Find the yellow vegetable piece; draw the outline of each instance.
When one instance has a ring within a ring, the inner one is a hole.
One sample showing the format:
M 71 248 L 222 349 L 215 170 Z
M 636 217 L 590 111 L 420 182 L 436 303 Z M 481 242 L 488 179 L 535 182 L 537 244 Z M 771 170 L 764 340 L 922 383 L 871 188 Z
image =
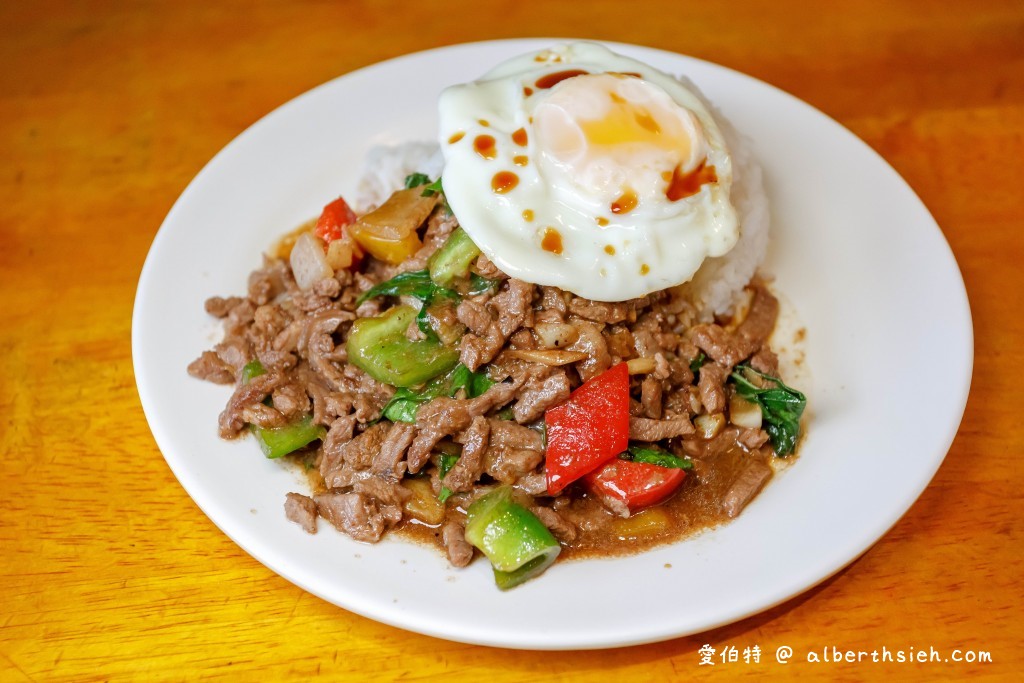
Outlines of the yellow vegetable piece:
M 361 247 L 378 259 L 394 264 L 400 263 L 418 250 L 423 245 L 416 231 L 432 212 L 438 201 L 437 194 L 427 197 L 422 196 L 422 187 L 396 191 L 383 205 L 361 217 L 348 229 L 351 235 Z
M 405 512 L 410 516 L 426 524 L 433 525 L 439 525 L 444 521 L 445 511 L 444 505 L 439 502 L 433 491 L 429 478 L 422 477 L 406 479 L 402 484 L 413 494 L 403 505 Z
M 615 519 L 611 524 L 611 529 L 613 533 L 621 538 L 632 538 L 657 535 L 667 531 L 670 520 L 668 513 L 663 508 L 653 507 L 626 518 Z

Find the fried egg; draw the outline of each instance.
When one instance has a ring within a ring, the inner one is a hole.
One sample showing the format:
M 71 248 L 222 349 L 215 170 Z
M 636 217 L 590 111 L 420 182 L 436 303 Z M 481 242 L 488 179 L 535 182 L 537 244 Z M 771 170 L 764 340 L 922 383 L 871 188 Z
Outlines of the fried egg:
M 737 215 L 729 199 L 733 166 L 721 132 L 701 99 L 676 78 L 594 43 L 574 43 L 516 57 L 494 68 L 477 81 L 445 89 L 439 99 L 440 142 L 445 160 L 442 183 L 446 198 L 461 226 L 493 262 L 509 275 L 536 284 L 556 286 L 595 301 L 621 301 L 687 282 L 707 257 L 725 255 L 740 236 Z

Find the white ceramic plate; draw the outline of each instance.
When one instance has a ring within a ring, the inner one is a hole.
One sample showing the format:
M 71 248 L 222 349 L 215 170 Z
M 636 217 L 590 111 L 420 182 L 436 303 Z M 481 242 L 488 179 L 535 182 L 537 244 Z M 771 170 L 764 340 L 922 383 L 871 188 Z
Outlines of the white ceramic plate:
M 692 79 L 753 142 L 772 202 L 773 243 L 767 267 L 805 326 L 812 420 L 798 462 L 774 480 L 734 523 L 693 539 L 628 558 L 559 563 L 541 578 L 505 594 L 496 589 L 486 560 L 456 571 L 434 550 L 396 540 L 370 546 L 358 544 L 323 524 L 313 537 L 283 518 L 284 493 L 305 488 L 295 473 L 264 459 L 251 439 L 229 444 L 218 439 L 215 424 L 230 389 L 189 378 L 185 366 L 214 342 L 216 325 L 202 312 L 205 297 L 243 292 L 247 276 L 275 236 L 312 217 L 337 193 L 353 193 L 362 156 L 374 144 L 434 138 L 436 96 L 444 86 L 473 79 L 502 59 L 551 44 L 546 40 L 512 40 L 446 47 L 377 64 L 322 85 L 271 113 L 235 139 L 200 172 L 170 211 L 153 244 L 140 279 L 133 319 L 133 354 L 139 393 L 155 439 L 178 480 L 207 515 L 241 547 L 278 574 L 338 606 L 395 626 L 452 640 L 509 647 L 545 649 L 598 648 L 655 641 L 709 629 L 764 610 L 813 586 L 851 562 L 882 536 L 915 501 L 942 462 L 960 423 L 971 378 L 973 341 L 969 307 L 957 264 L 935 221 L 904 181 L 867 146 L 822 113 L 769 85 L 710 63 L 652 49 L 612 44 L 611 48 Z

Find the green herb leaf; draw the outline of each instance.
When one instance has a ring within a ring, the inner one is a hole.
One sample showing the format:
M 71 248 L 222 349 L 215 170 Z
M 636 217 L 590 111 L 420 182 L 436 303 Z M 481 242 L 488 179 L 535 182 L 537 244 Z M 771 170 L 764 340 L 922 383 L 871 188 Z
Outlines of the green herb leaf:
M 406 388 L 399 388 L 382 411 L 382 416 L 387 419 L 393 422 L 404 422 L 411 423 L 415 422 L 415 416 L 418 409 L 422 402 L 417 394 L 410 389 Z
M 253 359 L 242 368 L 241 375 L 241 384 L 247 384 L 255 377 L 265 374 L 267 372 L 259 359 Z
M 435 379 L 428 383 L 419 391 L 407 388 L 399 388 L 382 411 L 383 417 L 395 422 L 399 421 L 413 423 L 420 405 L 440 396 L 453 396 L 461 389 L 465 389 L 468 398 L 474 398 L 485 392 L 494 382 L 485 374 L 471 371 L 460 362 L 446 375 Z
M 419 173 L 414 173 L 407 176 L 404 182 L 405 188 L 410 189 L 424 185 L 430 185 L 430 177 L 425 174 Z
M 785 457 L 792 453 L 799 437 L 800 419 L 806 406 L 806 395 L 784 384 L 779 378 L 759 372 L 748 365 L 744 364 L 736 367 L 730 377 L 734 381 L 737 393 L 741 397 L 756 403 L 761 407 L 765 428 L 777 457 Z M 754 383 L 754 379 L 760 379 L 760 383 Z
M 486 278 L 475 273 L 470 273 L 470 278 L 469 295 L 476 295 L 486 293 L 496 294 L 501 284 L 501 279 L 492 279 Z
M 422 196 L 427 197 L 432 196 L 435 194 L 443 193 L 442 180 L 441 176 L 437 180 L 427 186 L 423 191 Z
M 698 373 L 701 367 L 705 364 L 707 357 L 704 352 L 700 352 L 698 356 L 690 361 L 689 366 L 692 373 Z
M 688 458 L 680 458 L 662 450 L 644 446 L 630 445 L 620 458 L 634 462 L 650 464 L 668 468 L 690 470 L 693 466 L 692 461 Z
M 454 467 L 460 456 L 450 454 L 442 453 L 439 457 L 438 467 L 439 471 L 439 478 L 443 480 L 450 470 Z M 444 503 L 451 496 L 453 492 L 443 485 L 438 496 L 439 502 Z
M 439 296 L 443 296 L 457 300 L 460 298 L 457 292 L 437 285 L 430 279 L 429 272 L 425 270 L 404 272 L 386 281 L 375 286 L 361 295 L 357 301 L 357 305 L 371 298 L 379 296 L 411 296 L 423 302 L 428 302 Z

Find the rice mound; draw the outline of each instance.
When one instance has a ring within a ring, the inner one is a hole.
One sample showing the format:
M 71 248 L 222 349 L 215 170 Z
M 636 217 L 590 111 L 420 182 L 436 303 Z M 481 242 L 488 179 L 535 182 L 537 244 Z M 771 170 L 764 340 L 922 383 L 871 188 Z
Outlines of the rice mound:
M 711 320 L 714 316 L 729 314 L 764 259 L 768 244 L 770 214 L 768 200 L 764 190 L 761 170 L 752 156 L 746 139 L 738 133 L 724 116 L 708 102 L 690 81 L 681 79 L 708 106 L 721 130 L 731 154 L 733 163 L 733 181 L 730 197 L 739 217 L 740 235 L 734 248 L 723 256 L 707 258 L 690 281 L 679 286 L 694 305 L 701 320 Z M 419 172 L 436 179 L 443 171 L 443 157 L 437 144 L 428 142 L 410 142 L 392 146 L 378 146 L 371 149 L 365 159 L 355 198 L 355 206 L 361 213 L 379 205 L 395 191 L 402 188 L 407 175 Z

